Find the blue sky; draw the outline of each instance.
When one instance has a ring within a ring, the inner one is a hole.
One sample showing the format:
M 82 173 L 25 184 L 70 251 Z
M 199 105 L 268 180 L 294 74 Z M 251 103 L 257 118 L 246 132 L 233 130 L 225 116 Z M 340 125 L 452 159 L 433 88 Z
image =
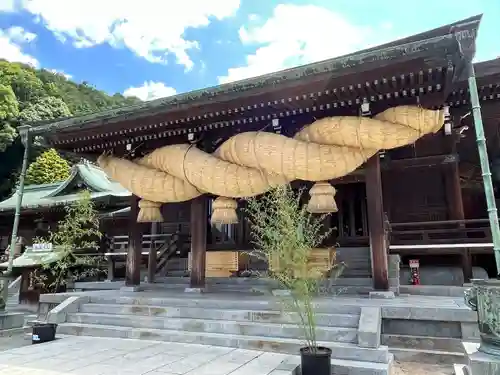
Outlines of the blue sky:
M 28 63 L 64 74 L 76 81 L 86 81 L 98 88 L 113 93 L 133 94 L 147 100 L 262 74 L 301 64 L 338 56 L 433 28 L 481 13 L 484 17 L 479 34 L 476 60 L 481 61 L 500 57 L 500 0 L 477 0 L 473 2 L 442 0 L 401 1 L 389 0 L 181 0 L 0 0 L 0 58 Z

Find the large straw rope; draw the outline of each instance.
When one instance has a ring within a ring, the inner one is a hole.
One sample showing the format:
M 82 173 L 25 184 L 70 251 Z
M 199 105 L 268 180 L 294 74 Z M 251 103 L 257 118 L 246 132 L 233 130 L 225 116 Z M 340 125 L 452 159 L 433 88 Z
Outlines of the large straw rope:
M 98 160 L 100 167 L 112 178 L 136 195 L 142 198 L 141 211 L 149 208 L 150 213 L 142 212 L 139 216 L 139 221 L 153 221 L 162 220 L 158 210 L 162 203 L 187 201 L 204 193 L 233 198 L 256 196 L 265 192 L 274 186 L 285 184 L 293 180 L 324 181 L 344 176 L 356 169 L 379 150 L 396 148 L 413 143 L 423 135 L 437 131 L 443 124 L 443 112 L 438 110 L 434 111 L 414 106 L 399 106 L 385 111 L 372 118 L 349 116 L 323 118 L 305 127 L 292 138 L 277 134 L 261 132 L 247 132 L 234 135 L 222 144 L 212 155 L 188 144 L 180 144 L 165 146 L 155 150 L 143 158 L 133 161 L 102 155 Z

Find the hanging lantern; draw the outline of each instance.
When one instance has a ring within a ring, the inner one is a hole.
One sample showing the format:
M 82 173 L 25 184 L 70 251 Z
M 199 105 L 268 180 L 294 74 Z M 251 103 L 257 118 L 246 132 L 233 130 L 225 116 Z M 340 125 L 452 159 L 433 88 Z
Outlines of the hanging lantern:
M 336 192 L 335 188 L 328 182 L 318 182 L 313 185 L 309 192 L 310 198 L 307 207 L 307 211 L 311 213 L 318 213 L 316 214 L 337 212 L 338 210 L 335 200 L 335 196 Z
M 237 208 L 237 203 L 234 199 L 225 197 L 217 197 L 212 204 L 211 224 L 238 224 L 238 218 L 236 210 Z
M 162 203 L 145 200 L 141 199 L 138 204 L 140 209 L 138 215 L 137 222 L 141 223 L 144 222 L 163 222 L 164 220 L 160 209 L 162 204 Z

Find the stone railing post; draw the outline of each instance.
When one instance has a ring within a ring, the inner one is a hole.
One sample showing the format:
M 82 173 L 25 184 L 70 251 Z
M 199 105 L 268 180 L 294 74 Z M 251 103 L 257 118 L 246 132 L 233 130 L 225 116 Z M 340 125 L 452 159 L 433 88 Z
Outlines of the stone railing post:
M 400 255 L 396 254 L 390 254 L 388 258 L 388 262 L 389 284 L 390 290 L 394 292 L 395 295 L 399 295 L 400 289 L 400 266 L 401 260 Z

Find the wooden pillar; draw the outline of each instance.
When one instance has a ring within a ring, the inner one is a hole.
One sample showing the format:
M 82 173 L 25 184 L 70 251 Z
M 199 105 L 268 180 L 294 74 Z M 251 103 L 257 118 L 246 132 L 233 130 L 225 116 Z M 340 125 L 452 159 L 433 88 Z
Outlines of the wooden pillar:
M 472 258 L 470 250 L 468 248 L 463 250 L 461 254 L 462 267 L 464 279 L 464 283 L 470 283 L 472 278 L 473 278 L 472 263 Z
M 445 165 L 443 171 L 445 185 L 446 197 L 448 212 L 448 216 L 450 220 L 464 220 L 465 218 L 462 192 L 459 169 L 459 161 L 455 161 L 455 162 Z M 472 259 L 470 249 L 462 249 L 460 256 L 464 279 L 464 283 L 469 283 L 472 277 Z M 457 145 L 459 138 L 455 135 L 450 136 L 444 136 L 444 148 L 448 150 L 450 154 L 457 154 Z M 463 228 L 465 224 L 460 224 L 459 227 Z
M 157 264 L 157 250 L 158 246 L 155 243 L 157 233 L 158 223 L 154 222 L 151 225 L 150 235 L 151 234 L 150 241 L 151 239 L 148 257 L 148 283 L 154 283 L 156 274 Z
M 458 162 L 454 162 L 444 166 L 444 172 L 446 191 L 446 196 L 448 209 L 449 219 L 452 220 L 464 220 L 465 217 L 464 212 L 463 200 L 460 179 L 459 171 Z
M 125 286 L 138 286 L 140 283 L 140 269 L 141 263 L 142 241 L 142 225 L 137 222 L 138 210 L 139 212 L 138 204 L 139 198 L 135 196 L 132 196 L 131 201 L 131 207 L 129 219 L 129 241 L 126 262 L 126 269 Z
M 110 281 L 114 281 L 115 277 L 115 261 L 113 257 L 114 256 L 108 256 L 107 259 L 108 260 L 107 265 L 108 263 L 107 280 Z
M 464 220 L 465 218 L 462 193 L 459 172 L 458 161 L 445 166 L 443 171 L 445 180 L 446 194 L 448 210 L 448 215 L 450 220 Z M 469 283 L 472 276 L 472 263 L 471 254 L 469 249 L 462 249 L 460 256 L 464 279 L 464 283 Z M 464 227 L 464 224 L 459 224 L 460 229 Z
M 368 224 L 370 239 L 371 255 L 373 286 L 375 290 L 384 291 L 389 290 L 388 269 L 388 260 L 384 229 L 384 220 L 382 194 L 382 189 L 380 163 L 380 159 L 379 152 L 366 162 L 365 176 L 367 203 Z
M 114 244 L 114 239 L 112 236 L 111 238 L 104 232 L 103 236 L 101 240 L 101 253 L 113 253 L 115 245 Z M 107 258 L 107 280 L 110 281 L 114 281 L 115 277 L 115 259 L 113 255 L 108 255 Z
M 206 238 L 208 218 L 207 215 L 207 196 L 201 196 L 191 201 L 190 219 L 191 235 L 191 271 L 190 288 L 205 288 L 206 250 Z

